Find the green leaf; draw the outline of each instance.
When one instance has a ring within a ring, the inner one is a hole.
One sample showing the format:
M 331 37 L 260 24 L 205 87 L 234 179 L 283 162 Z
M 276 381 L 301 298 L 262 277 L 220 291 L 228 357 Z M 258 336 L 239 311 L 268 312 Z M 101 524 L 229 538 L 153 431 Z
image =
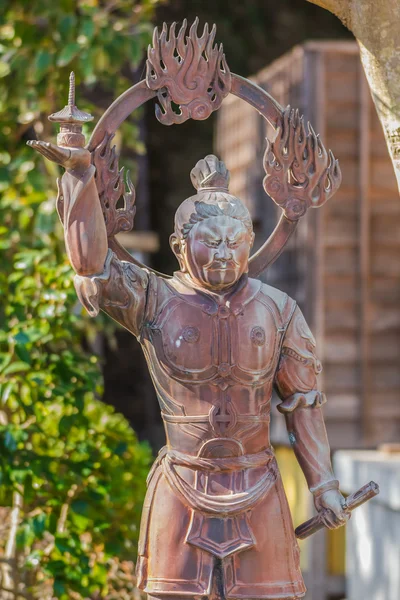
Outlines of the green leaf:
M 57 598 L 63 598 L 63 597 L 66 593 L 66 589 L 65 582 L 57 578 L 56 578 L 53 585 L 54 591 L 55 595 L 56 593 Z M 64 567 L 64 563 L 62 563 L 63 568 Z
M 17 448 L 17 443 L 11 431 L 7 430 L 4 433 L 3 437 L 3 441 L 4 447 L 10 451 L 12 454 Z
M 14 382 L 10 382 L 6 384 L 2 390 L 1 395 L 1 404 L 4 405 L 6 404 L 10 395 L 12 391 L 15 386 Z
M 46 50 L 40 50 L 37 55 L 35 62 L 33 75 L 36 82 L 39 82 L 48 70 L 52 63 L 52 55 Z
M 31 357 L 29 352 L 24 345 L 17 345 L 15 348 L 15 353 L 18 358 L 23 362 L 30 364 L 31 364 Z
M 4 167 L 0 167 L 0 191 L 3 191 L 7 189 L 10 183 L 10 171 L 8 168 Z M 1 66 L 0 68 L 0 74 L 1 72 Z
M 10 363 L 12 359 L 12 355 L 9 353 L 5 354 L 5 353 L 1 354 L 0 355 L 0 372 L 1 374 L 4 370 Z
M 71 547 L 69 543 L 68 538 L 66 535 L 57 535 L 55 539 L 55 546 L 60 553 L 63 554 L 70 551 Z
M 30 547 L 34 541 L 35 535 L 33 531 L 30 523 L 26 522 L 21 525 L 17 534 L 17 547 L 22 550 Z
M 95 32 L 95 26 L 94 22 L 92 18 L 87 18 L 83 20 L 81 28 L 81 34 L 83 35 L 90 40 L 91 40 Z
M 72 522 L 79 531 L 83 533 L 83 532 L 88 531 L 92 522 L 89 518 L 79 514 L 73 513 L 71 513 L 71 517 L 70 517 Z
M 39 514 L 32 519 L 32 527 L 36 537 L 40 539 L 41 539 L 46 529 L 46 514 L 42 513 Z
M 74 425 L 76 421 L 76 416 L 72 415 L 65 415 L 67 416 L 63 416 L 59 423 L 58 429 L 60 434 L 62 436 L 67 434 Z
M 64 40 L 74 35 L 75 28 L 76 24 L 76 17 L 72 14 L 68 14 L 61 19 L 58 24 L 58 30 Z
M 120 442 L 116 447 L 114 451 L 114 454 L 118 456 L 122 456 L 127 450 L 128 448 L 128 446 L 126 442 Z
M 24 484 L 25 480 L 29 475 L 29 473 L 27 469 L 13 469 L 11 475 L 11 480 L 16 483 L 19 484 Z
M 58 57 L 57 62 L 57 66 L 62 67 L 68 65 L 75 57 L 79 53 L 80 49 L 80 45 L 74 41 L 73 43 L 67 44 L 61 51 Z
M 4 375 L 8 375 L 12 374 L 26 371 L 30 369 L 30 365 L 28 363 L 20 361 L 15 361 L 17 362 L 12 362 L 9 366 L 4 369 L 3 373 Z
M 19 333 L 12 337 L 17 344 L 25 344 L 29 342 L 29 338 L 24 332 L 20 331 Z
M 6 77 L 10 73 L 11 69 L 9 64 L 3 61 L 1 62 L 0 63 L 0 78 Z

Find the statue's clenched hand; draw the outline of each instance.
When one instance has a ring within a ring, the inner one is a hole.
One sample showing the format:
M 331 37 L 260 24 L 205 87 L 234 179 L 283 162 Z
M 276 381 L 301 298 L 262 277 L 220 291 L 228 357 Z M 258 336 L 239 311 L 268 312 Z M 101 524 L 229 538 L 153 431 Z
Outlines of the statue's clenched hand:
M 345 500 L 339 490 L 332 489 L 325 492 L 315 499 L 315 506 L 319 513 L 321 519 L 325 526 L 332 530 L 345 524 L 350 517 L 350 513 L 344 510 L 344 504 Z
M 84 172 L 89 166 L 91 162 L 91 155 L 89 151 L 84 148 L 73 148 L 61 147 L 48 142 L 33 140 L 29 140 L 27 144 L 46 158 L 62 166 L 69 171 L 79 173 Z

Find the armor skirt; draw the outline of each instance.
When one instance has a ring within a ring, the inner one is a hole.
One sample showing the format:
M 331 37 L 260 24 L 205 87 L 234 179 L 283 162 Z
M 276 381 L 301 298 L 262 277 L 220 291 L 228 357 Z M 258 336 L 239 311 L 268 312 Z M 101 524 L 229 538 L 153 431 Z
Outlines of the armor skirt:
M 210 596 L 214 569 L 217 563 L 222 571 L 223 596 L 228 599 L 239 598 L 281 599 L 290 600 L 304 597 L 306 591 L 299 565 L 299 551 L 283 486 L 272 452 L 240 457 L 235 461 L 214 460 L 208 465 L 204 459 L 195 465 L 196 458 L 176 453 L 171 457 L 164 449 L 149 475 L 147 496 L 143 508 L 137 565 L 138 587 L 153 596 Z M 207 470 L 212 464 L 214 472 Z

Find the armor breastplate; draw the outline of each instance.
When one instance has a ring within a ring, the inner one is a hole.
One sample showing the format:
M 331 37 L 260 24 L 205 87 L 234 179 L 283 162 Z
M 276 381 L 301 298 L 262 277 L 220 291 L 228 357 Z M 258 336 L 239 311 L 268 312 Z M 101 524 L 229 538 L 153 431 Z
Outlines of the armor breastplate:
M 169 376 L 181 382 L 196 383 L 211 382 L 223 389 L 236 383 L 242 384 L 261 385 L 273 376 L 275 370 L 281 338 L 285 328 L 281 315 L 273 300 L 261 291 L 262 285 L 260 281 L 250 280 L 243 288 L 229 298 L 219 302 L 209 295 L 199 292 L 190 296 L 172 288 L 173 292 L 163 305 L 161 310 L 149 327 L 151 339 L 156 359 Z
M 268 442 L 269 405 L 273 379 L 277 366 L 282 338 L 295 305 L 285 294 L 273 290 L 274 298 L 266 292 L 267 287 L 257 280 L 246 280 L 232 295 L 221 298 L 194 289 L 175 277 L 172 283 L 158 282 L 157 299 L 158 309 L 145 327 L 143 345 L 152 374 L 158 374 L 153 379 L 159 398 L 166 427 L 168 440 L 176 447 L 174 440 L 183 439 L 189 427 L 193 426 L 192 439 L 186 448 L 180 445 L 182 450 L 187 451 L 193 446 L 193 437 L 198 437 L 199 430 L 203 431 L 202 439 L 235 437 L 238 431 L 254 431 L 264 427 L 264 440 Z

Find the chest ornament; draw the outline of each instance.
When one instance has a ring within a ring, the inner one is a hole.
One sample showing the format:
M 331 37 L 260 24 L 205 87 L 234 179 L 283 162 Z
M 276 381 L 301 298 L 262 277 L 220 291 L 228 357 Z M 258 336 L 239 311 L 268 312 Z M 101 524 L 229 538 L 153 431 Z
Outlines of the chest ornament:
M 198 342 L 200 336 L 200 332 L 198 328 L 193 326 L 187 326 L 189 327 L 185 327 L 182 333 L 182 337 L 185 342 L 190 343 L 194 343 Z
M 266 341 L 266 337 L 265 330 L 260 326 L 256 326 L 252 328 L 250 336 L 251 338 L 252 343 L 256 346 L 262 346 L 264 345 Z

